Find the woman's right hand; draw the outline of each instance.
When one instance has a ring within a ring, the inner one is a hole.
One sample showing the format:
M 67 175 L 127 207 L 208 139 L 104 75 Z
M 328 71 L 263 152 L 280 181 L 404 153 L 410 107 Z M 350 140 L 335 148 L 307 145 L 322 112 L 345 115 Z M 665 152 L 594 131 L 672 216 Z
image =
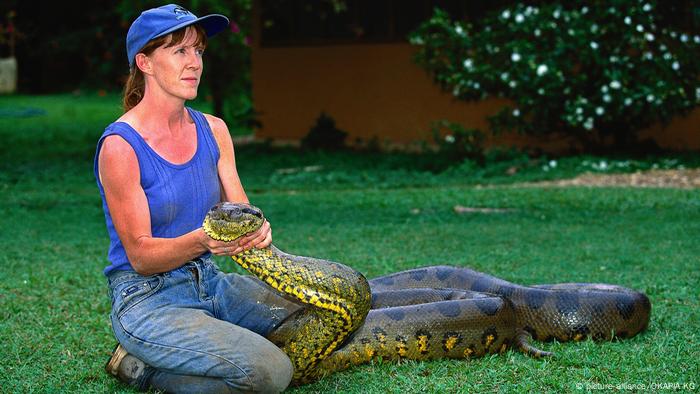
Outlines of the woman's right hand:
M 223 241 L 219 241 L 212 238 L 207 235 L 201 227 L 199 230 L 201 232 L 200 237 L 202 245 L 207 249 L 213 254 L 217 256 L 233 256 L 242 252 L 245 249 L 239 245 L 240 238 L 229 242 Z

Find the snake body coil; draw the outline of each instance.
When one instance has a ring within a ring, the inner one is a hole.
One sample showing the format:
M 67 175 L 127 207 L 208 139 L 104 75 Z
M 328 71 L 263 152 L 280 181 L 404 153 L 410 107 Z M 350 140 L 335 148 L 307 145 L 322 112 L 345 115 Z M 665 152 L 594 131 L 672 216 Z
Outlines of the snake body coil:
M 518 285 L 481 273 L 464 268 L 444 266 L 425 267 L 376 278 L 368 282 L 362 274 L 344 265 L 324 260 L 287 254 L 272 246 L 264 249 L 252 249 L 232 257 L 239 265 L 287 297 L 305 305 L 267 336 L 289 356 L 295 370 L 292 384 L 306 383 L 327 374 L 379 358 L 384 360 L 411 359 L 466 358 L 503 351 L 509 347 L 517 347 L 527 354 L 538 357 L 551 355 L 528 345 L 528 339 L 570 341 L 588 338 L 604 340 L 631 337 L 645 329 L 649 321 L 651 306 L 646 295 L 626 288 L 604 284 L 577 283 L 526 287 Z M 220 203 L 211 209 L 204 222 L 204 231 L 214 239 L 229 241 L 260 227 L 264 220 L 261 210 L 248 204 Z

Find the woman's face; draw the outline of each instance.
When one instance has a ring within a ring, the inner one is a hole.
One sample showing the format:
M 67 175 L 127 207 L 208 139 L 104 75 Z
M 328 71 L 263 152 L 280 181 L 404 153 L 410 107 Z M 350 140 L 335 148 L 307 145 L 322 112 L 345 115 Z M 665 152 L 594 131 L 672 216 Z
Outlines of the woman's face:
M 203 69 L 202 57 L 204 50 L 203 46 L 196 45 L 197 39 L 197 34 L 194 28 L 187 28 L 185 36 L 181 43 L 169 47 L 169 42 L 153 51 L 150 56 L 152 76 L 159 88 L 168 94 L 186 100 L 196 99 L 197 91 Z

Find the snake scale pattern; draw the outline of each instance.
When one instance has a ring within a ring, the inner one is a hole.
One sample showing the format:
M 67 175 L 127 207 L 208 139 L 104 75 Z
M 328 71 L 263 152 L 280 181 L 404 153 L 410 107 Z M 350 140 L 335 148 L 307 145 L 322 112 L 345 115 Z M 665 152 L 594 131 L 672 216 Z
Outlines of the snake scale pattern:
M 350 267 L 330 261 L 285 253 L 272 246 L 264 249 L 251 249 L 233 257 L 235 262 L 286 297 L 304 305 L 267 336 L 288 355 L 294 367 L 293 385 L 308 383 L 328 374 L 379 358 L 386 360 L 412 359 L 467 358 L 501 352 L 513 346 L 534 357 L 551 356 L 527 343 L 530 338 L 542 341 L 608 340 L 633 336 L 647 328 L 651 311 L 650 301 L 645 294 L 623 287 L 605 284 L 573 283 L 533 286 L 521 286 L 466 268 L 446 266 L 433 266 L 404 271 L 367 281 L 363 275 Z M 209 211 L 203 225 L 205 232 L 214 239 L 230 241 L 259 228 L 264 221 L 262 210 L 248 204 L 219 203 Z

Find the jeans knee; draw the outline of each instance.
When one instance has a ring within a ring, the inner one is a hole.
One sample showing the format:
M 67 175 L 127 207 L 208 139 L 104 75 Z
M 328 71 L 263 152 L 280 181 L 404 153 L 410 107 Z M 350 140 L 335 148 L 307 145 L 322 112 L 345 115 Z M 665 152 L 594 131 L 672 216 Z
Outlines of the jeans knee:
M 288 386 L 292 378 L 293 372 L 293 367 L 289 358 L 278 348 L 273 346 L 275 349 L 261 349 L 253 358 L 247 368 L 247 377 L 245 387 L 241 387 L 240 382 L 229 381 L 229 384 L 239 390 L 246 392 L 277 393 L 284 391 Z

